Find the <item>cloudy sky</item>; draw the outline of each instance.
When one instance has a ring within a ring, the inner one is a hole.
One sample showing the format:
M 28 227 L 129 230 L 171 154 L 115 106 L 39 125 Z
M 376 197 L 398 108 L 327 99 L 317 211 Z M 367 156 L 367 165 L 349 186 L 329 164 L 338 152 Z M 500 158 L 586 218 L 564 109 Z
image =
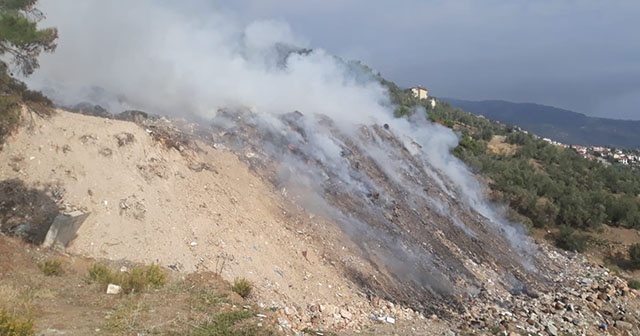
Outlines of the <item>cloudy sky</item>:
M 537 1 L 517 0 L 405 0 L 401 1 L 381 0 L 300 0 L 270 1 L 254 0 L 229 2 L 228 8 L 248 20 L 259 18 L 275 18 L 287 21 L 295 32 L 307 38 L 312 46 L 318 46 L 347 57 L 362 59 L 384 75 L 404 86 L 424 84 L 436 95 L 474 100 L 497 99 L 546 104 L 602 117 L 640 119 L 640 0 L 541 0 Z
M 360 59 L 401 86 L 424 85 L 436 96 L 474 100 L 499 99 L 521 102 L 534 102 L 568 109 L 594 116 L 640 120 L 640 9 L 640 0 L 542 0 L 536 1 L 514 0 L 402 0 L 299 0 L 175 1 L 161 0 L 153 5 L 160 3 L 184 17 L 192 17 L 194 22 L 206 22 L 209 17 L 247 25 L 254 21 L 274 20 L 289 28 L 295 40 L 314 48 L 321 48 L 349 59 Z M 76 15 L 78 2 L 40 0 L 49 17 L 49 23 L 62 27 Z M 81 26 L 90 26 L 100 21 L 102 13 L 85 5 Z M 81 33 L 62 30 L 59 51 L 72 45 L 81 46 L 73 40 Z M 111 23 L 102 23 L 101 36 L 95 36 L 93 47 L 100 48 L 101 39 L 112 30 Z M 153 18 L 153 11 L 134 19 L 143 23 L 167 18 Z M 129 3 L 117 8 L 123 17 L 129 17 Z M 121 32 L 116 28 L 110 38 L 116 40 Z M 144 11 L 137 7 L 136 15 Z

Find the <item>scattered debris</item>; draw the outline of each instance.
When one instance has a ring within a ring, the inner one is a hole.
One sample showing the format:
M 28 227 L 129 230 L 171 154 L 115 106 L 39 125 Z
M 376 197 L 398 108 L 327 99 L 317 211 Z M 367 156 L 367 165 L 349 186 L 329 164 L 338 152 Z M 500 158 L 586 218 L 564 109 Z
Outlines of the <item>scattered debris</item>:
M 132 143 L 135 142 L 135 138 L 133 134 L 127 132 L 124 132 L 114 135 L 117 141 L 118 147 L 122 147 Z
M 107 291 L 106 289 L 106 294 L 116 295 L 121 293 L 122 289 L 121 286 L 120 286 L 113 284 L 108 284 Z
M 105 157 L 109 157 L 112 156 L 113 152 L 114 151 L 107 147 L 103 147 L 97 152 L 101 155 Z

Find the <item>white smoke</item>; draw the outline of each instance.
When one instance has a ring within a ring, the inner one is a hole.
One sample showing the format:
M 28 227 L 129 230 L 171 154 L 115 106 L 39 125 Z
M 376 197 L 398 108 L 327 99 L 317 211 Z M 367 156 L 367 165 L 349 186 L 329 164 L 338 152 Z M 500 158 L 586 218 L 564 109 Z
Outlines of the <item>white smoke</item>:
M 42 9 L 49 16 L 46 25 L 58 26 L 60 34 L 59 47 L 54 54 L 42 56 L 40 69 L 28 80 L 31 86 L 46 92 L 59 104 L 70 105 L 85 101 L 101 105 L 114 113 L 129 109 L 140 109 L 151 112 L 179 116 L 195 114 L 206 119 L 214 118 L 219 108 L 240 108 L 255 111 L 262 128 L 282 133 L 287 127 L 276 116 L 298 110 L 307 115 L 324 115 L 330 117 L 342 132 L 351 136 L 391 178 L 411 193 L 417 192 L 415 186 L 400 173 L 406 168 L 393 154 L 357 139 L 361 125 L 389 124 L 394 135 L 403 140 L 414 156 L 424 163 L 425 173 L 436 181 L 442 190 L 450 196 L 460 195 L 469 206 L 487 218 L 504 233 L 515 249 L 527 238 L 501 218 L 484 200 L 478 183 L 464 165 L 449 153 L 459 140 L 450 130 L 423 122 L 415 124 L 405 119 L 394 119 L 386 90 L 376 81 L 370 79 L 321 49 L 306 50 L 283 57 L 282 48 L 307 47 L 305 40 L 295 35 L 286 23 L 268 20 L 243 24 L 234 19 L 232 13 L 223 13 L 210 6 L 196 6 L 197 15 L 166 2 L 146 0 L 128 1 L 119 0 L 99 1 L 43 0 Z M 351 176 L 350 169 L 341 156 L 344 144 L 308 119 L 306 126 L 307 140 L 292 134 L 289 143 L 306 143 L 337 178 L 337 182 L 363 193 L 376 185 L 363 185 Z M 336 214 L 318 192 L 305 199 L 307 208 Z M 300 190 L 320 190 L 322 177 L 296 178 Z M 451 222 L 472 237 L 476 234 L 456 217 Z M 435 202 L 433 206 L 436 212 L 447 213 L 447 205 Z M 306 169 L 290 162 L 290 171 Z M 354 234 L 361 234 L 363 224 L 359 223 Z M 341 214 L 335 217 L 348 218 Z
M 181 12 L 178 5 L 149 0 L 129 1 L 96 1 L 44 0 L 41 7 L 49 17 L 44 24 L 58 27 L 60 34 L 59 46 L 54 54 L 41 56 L 41 68 L 29 81 L 31 85 L 52 94 L 56 102 L 68 105 L 83 101 L 93 102 L 113 111 L 131 108 L 145 109 L 159 113 L 174 115 L 196 113 L 208 118 L 220 107 L 246 107 L 265 113 L 279 113 L 298 110 L 308 113 L 323 113 L 339 120 L 363 120 L 363 110 L 368 115 L 385 116 L 386 112 L 380 102 L 386 99 L 383 88 L 375 82 L 364 83 L 356 81 L 343 64 L 319 48 L 308 55 L 293 55 L 287 59 L 286 70 L 279 65 L 281 55 L 277 47 L 306 47 L 306 42 L 293 34 L 286 23 L 268 20 L 253 22 L 243 25 L 233 20 L 232 14 L 219 12 L 203 4 L 198 14 Z M 351 114 L 344 111 L 359 111 Z

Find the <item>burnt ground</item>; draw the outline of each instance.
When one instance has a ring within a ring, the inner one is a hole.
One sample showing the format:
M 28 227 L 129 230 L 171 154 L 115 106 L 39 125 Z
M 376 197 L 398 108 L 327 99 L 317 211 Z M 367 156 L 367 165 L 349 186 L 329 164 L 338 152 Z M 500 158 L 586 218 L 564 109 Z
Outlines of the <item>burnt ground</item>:
M 445 176 L 423 159 L 410 153 L 405 144 L 391 131 L 382 125 L 362 126 L 356 137 L 343 133 L 327 118 L 319 118 L 320 131 L 342 147 L 340 167 L 324 158 L 306 130 L 310 118 L 298 112 L 282 115 L 279 120 L 289 128 L 284 132 L 277 128 L 266 128 L 251 114 L 222 111 L 213 122 L 211 141 L 230 147 L 240 155 L 254 171 L 281 188 L 299 189 L 299 181 L 315 181 L 308 185 L 328 206 L 317 211 L 328 216 L 353 238 L 363 255 L 379 273 L 375 275 L 367 275 L 347 266 L 344 273 L 362 285 L 372 296 L 379 296 L 427 313 L 449 314 L 462 311 L 465 298 L 482 293 L 482 279 L 467 266 L 470 260 L 480 268 L 486 267 L 501 275 L 500 282 L 506 289 L 515 293 L 530 292 L 547 288 L 548 282 L 543 273 L 526 269 L 523 260 L 529 258 L 535 263 L 534 256 L 523 256 L 512 249 L 501 231 L 487 219 L 465 204 Z M 372 153 L 385 152 L 388 159 L 403 163 L 394 177 Z M 301 199 L 301 203 L 308 202 L 303 195 L 291 195 Z M 438 179 L 449 186 L 445 191 Z

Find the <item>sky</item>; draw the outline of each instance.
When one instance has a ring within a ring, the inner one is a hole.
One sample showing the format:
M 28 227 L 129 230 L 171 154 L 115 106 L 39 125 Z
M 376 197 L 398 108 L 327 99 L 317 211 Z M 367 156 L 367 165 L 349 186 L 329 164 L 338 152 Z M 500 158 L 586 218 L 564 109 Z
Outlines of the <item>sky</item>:
M 540 0 L 536 1 L 516 0 L 408 0 L 400 1 L 378 0 L 294 0 L 180 1 L 158 0 L 153 6 L 160 4 L 183 18 L 190 18 L 194 26 L 206 26 L 208 21 L 228 21 L 228 25 L 250 26 L 256 22 L 268 22 L 280 28 L 271 30 L 274 34 L 303 46 L 321 49 L 344 58 L 361 60 L 387 78 L 404 87 L 425 85 L 433 96 L 473 100 L 499 99 L 517 102 L 531 102 L 563 108 L 593 116 L 621 119 L 640 119 L 640 0 Z M 99 22 L 104 13 L 92 6 L 69 1 L 41 0 L 41 5 L 48 17 L 47 24 L 65 27 L 67 21 L 82 20 L 74 28 L 91 32 L 95 25 L 102 24 L 93 44 L 98 49 L 102 43 L 117 45 L 137 42 L 116 28 L 110 36 L 113 21 Z M 125 20 L 130 17 L 147 24 L 172 19 L 169 15 L 154 17 L 155 10 L 145 16 L 141 3 L 120 2 L 121 6 L 112 9 Z M 60 31 L 60 50 L 79 45 L 80 32 L 71 31 L 69 27 Z M 144 36 L 139 32 L 159 26 L 152 24 L 133 28 L 132 36 Z M 41 79 L 47 76 L 46 64 L 55 64 L 44 59 Z M 172 26 L 172 21 L 166 21 L 165 26 Z

